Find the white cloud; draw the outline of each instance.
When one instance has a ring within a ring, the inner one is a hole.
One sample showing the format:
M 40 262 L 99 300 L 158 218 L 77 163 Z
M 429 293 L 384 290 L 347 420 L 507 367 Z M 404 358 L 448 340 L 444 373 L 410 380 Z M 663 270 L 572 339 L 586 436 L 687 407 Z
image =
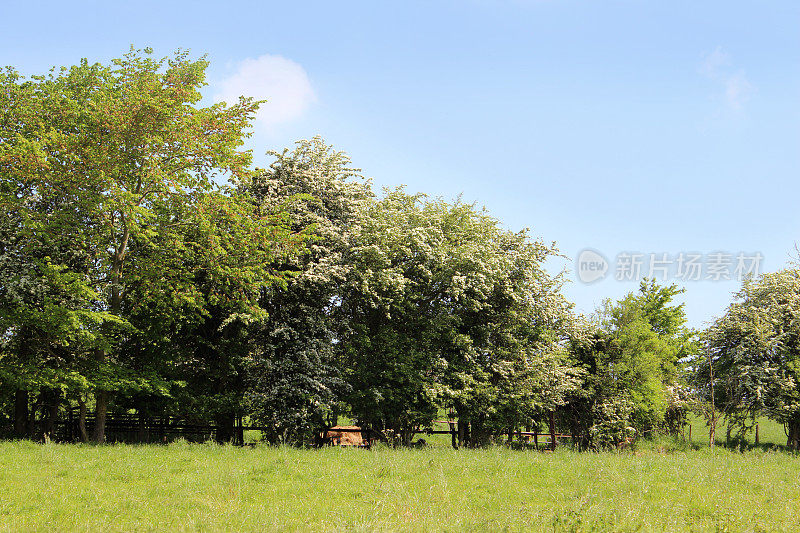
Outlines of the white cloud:
M 726 104 L 731 108 L 737 110 L 741 109 L 755 91 L 755 87 L 750 83 L 742 69 L 732 71 L 732 59 L 719 45 L 714 51 L 706 55 L 700 66 L 700 72 L 708 78 L 720 83 L 722 87 Z
M 307 74 L 301 65 L 282 56 L 266 54 L 254 59 L 248 58 L 238 63 L 233 74 L 216 84 L 217 92 L 214 97 L 215 102 L 225 101 L 230 104 L 237 103 L 240 96 L 252 97 L 258 100 L 268 100 L 261 105 L 257 118 L 257 122 L 269 127 L 288 122 L 301 117 L 316 99 L 314 92 Z

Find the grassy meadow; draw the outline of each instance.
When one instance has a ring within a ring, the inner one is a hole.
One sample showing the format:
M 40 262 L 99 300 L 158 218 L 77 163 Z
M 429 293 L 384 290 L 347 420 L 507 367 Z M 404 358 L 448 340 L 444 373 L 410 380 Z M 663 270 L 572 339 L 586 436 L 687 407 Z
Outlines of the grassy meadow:
M 680 443 L 661 441 L 640 446 L 634 452 L 576 453 L 565 447 L 555 453 L 513 451 L 500 446 L 483 450 L 452 450 L 439 445 L 421 449 L 354 449 L 332 448 L 309 450 L 260 446 L 243 448 L 177 443 L 165 446 L 89 446 L 0 442 L 0 531 L 253 531 L 276 530 L 323 531 L 355 530 L 412 531 L 531 531 L 760 531 L 800 529 L 800 457 L 784 452 L 757 449 L 741 452 L 703 447 L 692 449 Z

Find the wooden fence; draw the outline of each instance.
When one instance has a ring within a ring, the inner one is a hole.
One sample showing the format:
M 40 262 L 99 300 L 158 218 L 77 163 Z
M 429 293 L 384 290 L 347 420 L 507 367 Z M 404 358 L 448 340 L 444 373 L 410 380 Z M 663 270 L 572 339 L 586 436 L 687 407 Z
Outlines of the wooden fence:
M 195 424 L 180 418 L 167 416 L 151 417 L 132 414 L 113 414 L 109 413 L 106 418 L 105 428 L 106 442 L 113 443 L 119 442 L 136 443 L 164 443 L 180 438 L 195 442 L 202 442 L 215 438 L 217 431 L 216 426 L 207 424 Z M 65 442 L 75 442 L 80 440 L 79 421 L 76 410 L 68 410 L 66 419 L 56 422 L 51 440 Z M 91 436 L 94 429 L 95 419 L 95 413 L 88 412 L 86 418 L 85 425 L 87 434 Z
M 532 442 L 537 450 L 541 444 L 544 448 L 555 450 L 559 440 L 569 439 L 575 442 L 575 435 L 552 432 L 524 431 L 513 431 L 503 434 L 509 437 L 518 437 L 523 439 L 527 443 Z M 458 449 L 459 437 L 456 421 L 437 421 L 435 422 L 448 424 L 451 429 L 445 430 L 437 430 L 429 429 L 421 430 L 415 433 L 422 435 L 450 435 L 452 448 Z M 383 440 L 375 435 L 376 432 L 368 429 L 337 427 L 331 429 L 332 431 L 344 433 L 360 433 L 365 443 L 364 447 L 369 447 L 374 441 Z M 245 428 L 248 429 L 259 429 L 257 428 Z
M 220 428 L 212 424 L 197 424 L 178 417 L 164 416 L 143 416 L 136 414 L 127 414 L 109 413 L 106 418 L 105 433 L 107 443 L 166 443 L 181 438 L 191 442 L 203 442 L 216 439 Z M 536 447 L 554 449 L 560 440 L 575 440 L 573 435 L 556 432 L 552 424 L 549 432 L 529 431 L 515 431 L 504 434 L 510 439 L 517 438 Z M 67 413 L 67 417 L 55 423 L 53 434 L 49 436 L 52 440 L 60 442 L 78 442 L 81 437 L 77 409 L 69 409 Z M 437 423 L 447 425 L 450 429 L 423 429 L 416 433 L 420 435 L 449 435 L 453 447 L 458 449 L 460 440 L 457 422 L 453 420 L 436 420 Z M 268 428 L 253 425 L 245 426 L 239 417 L 233 427 L 231 442 L 237 445 L 245 445 L 244 431 L 267 430 Z M 387 440 L 380 433 L 366 428 L 338 428 L 334 431 L 343 432 L 361 433 L 366 447 L 380 440 Z M 94 429 L 95 413 L 90 412 L 86 415 L 85 426 L 86 432 L 90 437 Z M 326 444 L 325 439 L 321 438 L 318 444 Z

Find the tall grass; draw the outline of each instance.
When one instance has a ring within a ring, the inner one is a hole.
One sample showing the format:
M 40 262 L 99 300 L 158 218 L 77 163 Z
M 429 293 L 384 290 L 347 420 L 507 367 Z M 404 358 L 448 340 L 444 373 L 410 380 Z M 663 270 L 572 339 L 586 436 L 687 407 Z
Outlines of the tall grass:
M 521 452 L 498 447 L 481 450 L 418 449 L 346 449 L 236 448 L 227 446 L 175 444 L 167 446 L 79 446 L 24 443 L 0 443 L 0 531 L 249 531 L 282 530 L 321 531 L 359 530 L 440 531 L 531 530 L 760 531 L 800 529 L 800 458 L 784 452 L 753 451 L 738 453 L 723 449 L 660 453 L 658 447 L 645 447 L 631 453 L 576 453 L 565 449 L 554 453 Z

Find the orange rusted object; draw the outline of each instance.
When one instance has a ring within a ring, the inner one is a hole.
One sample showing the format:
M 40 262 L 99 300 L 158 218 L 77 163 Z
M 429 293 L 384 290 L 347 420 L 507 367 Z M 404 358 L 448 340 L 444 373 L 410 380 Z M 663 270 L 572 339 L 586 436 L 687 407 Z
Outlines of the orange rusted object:
M 324 440 L 338 446 L 361 446 L 365 445 L 362 435 L 360 426 L 334 426 L 325 432 L 323 436 Z

